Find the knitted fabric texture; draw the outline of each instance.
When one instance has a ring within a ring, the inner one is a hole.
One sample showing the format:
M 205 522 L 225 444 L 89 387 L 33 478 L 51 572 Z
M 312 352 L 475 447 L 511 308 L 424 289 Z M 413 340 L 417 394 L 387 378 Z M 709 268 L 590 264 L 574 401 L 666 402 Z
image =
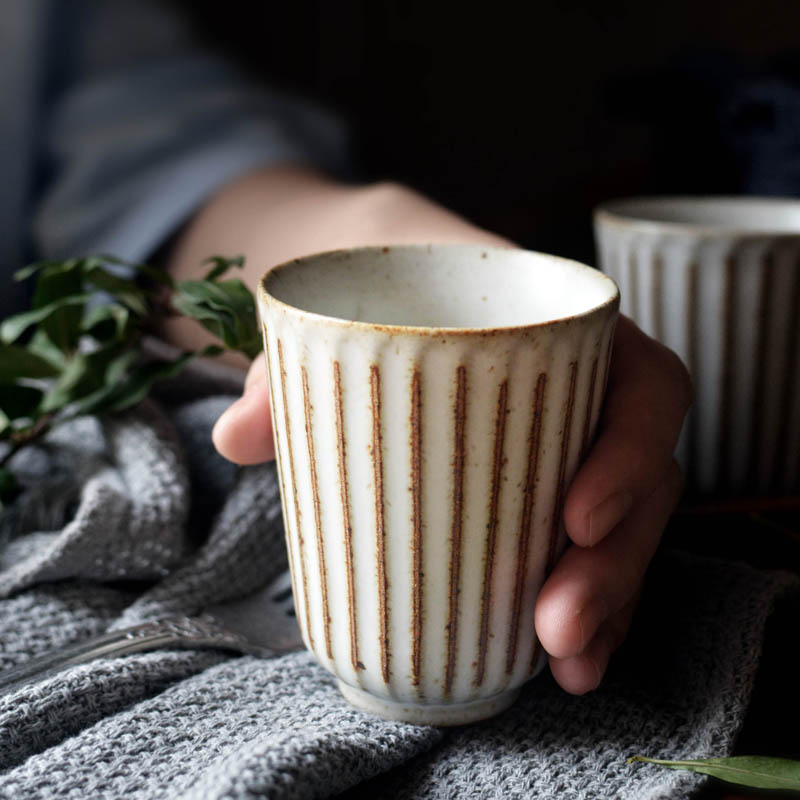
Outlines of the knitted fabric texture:
M 657 557 L 629 640 L 614 659 L 601 689 L 579 698 L 564 693 L 546 673 L 530 682 L 513 708 L 485 723 L 447 730 L 386 721 L 351 708 L 339 695 L 332 677 L 306 652 L 265 660 L 207 651 L 160 651 L 79 665 L 0 698 L 0 798 L 325 798 L 632 798 L 646 800 L 687 798 L 704 781 L 700 776 L 625 762 L 635 752 L 668 759 L 717 756 L 730 753 L 746 709 L 759 660 L 765 623 L 775 601 L 798 587 L 792 575 L 664 551 Z M 231 397 L 208 397 L 182 404 L 148 405 L 101 426 L 95 419 L 78 420 L 13 462 L 28 490 L 5 521 L 0 547 L 0 667 L 7 668 L 54 648 L 115 628 L 172 613 L 195 613 L 208 604 L 239 598 L 264 585 L 286 567 L 278 490 L 273 466 L 237 469 L 217 457 L 210 444 L 210 428 Z

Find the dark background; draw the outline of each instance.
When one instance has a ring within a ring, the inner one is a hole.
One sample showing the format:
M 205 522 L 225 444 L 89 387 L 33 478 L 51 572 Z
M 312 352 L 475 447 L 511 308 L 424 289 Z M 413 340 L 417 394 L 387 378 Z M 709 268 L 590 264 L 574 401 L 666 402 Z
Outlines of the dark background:
M 354 147 L 364 179 L 388 178 L 407 182 L 475 221 L 532 248 L 592 261 L 591 208 L 604 198 L 641 193 L 800 193 L 792 180 L 765 181 L 752 174 L 752 138 L 775 136 L 776 112 L 773 102 L 742 100 L 744 89 L 776 79 L 799 85 L 796 52 L 800 50 L 800 3 L 783 0 L 648 3 L 634 0 L 459 4 L 395 0 L 296 0 L 282 4 L 249 0 L 178 0 L 206 38 L 224 49 L 262 81 L 302 92 L 343 114 L 352 123 Z M 800 149 L 800 116 L 791 148 Z

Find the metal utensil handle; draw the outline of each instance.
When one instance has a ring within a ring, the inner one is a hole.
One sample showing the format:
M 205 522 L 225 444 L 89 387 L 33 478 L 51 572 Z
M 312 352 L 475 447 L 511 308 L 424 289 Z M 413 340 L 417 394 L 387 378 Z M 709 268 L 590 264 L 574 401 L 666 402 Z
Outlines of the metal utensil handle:
M 201 617 L 174 617 L 152 622 L 148 622 L 109 633 L 35 657 L 20 665 L 0 673 L 0 693 L 5 694 L 23 685 L 40 680 L 69 666 L 85 663 L 103 657 L 115 657 L 158 649 L 166 646 L 184 649 L 221 649 L 268 657 L 279 653 L 253 644 L 243 637 L 224 629 Z

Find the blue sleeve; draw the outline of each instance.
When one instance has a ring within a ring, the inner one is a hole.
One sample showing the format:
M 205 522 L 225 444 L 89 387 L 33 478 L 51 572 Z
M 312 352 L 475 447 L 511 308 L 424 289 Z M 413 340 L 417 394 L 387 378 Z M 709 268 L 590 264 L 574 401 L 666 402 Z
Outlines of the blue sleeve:
M 35 216 L 34 235 L 40 255 L 57 258 L 90 253 L 111 253 L 134 261 L 148 258 L 218 187 L 255 168 L 282 163 L 309 164 L 338 176 L 348 173 L 346 131 L 339 119 L 297 98 L 251 84 L 228 63 L 198 46 L 182 25 L 182 21 L 159 4 L 142 0 L 84 0 L 70 4 L 73 37 L 63 89 L 57 93 L 46 118 L 48 169 Z M 74 14 L 76 5 L 82 7 L 83 15 Z

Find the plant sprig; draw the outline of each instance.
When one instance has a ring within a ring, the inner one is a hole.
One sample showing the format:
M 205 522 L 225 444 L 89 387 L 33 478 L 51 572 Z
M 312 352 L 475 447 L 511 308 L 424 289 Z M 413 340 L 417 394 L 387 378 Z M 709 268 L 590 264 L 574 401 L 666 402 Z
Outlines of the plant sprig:
M 658 765 L 669 768 L 686 770 L 708 775 L 722 781 L 736 785 L 762 789 L 771 789 L 796 792 L 800 793 L 800 761 L 788 759 L 763 756 L 735 756 L 731 757 L 673 761 L 657 759 L 637 755 L 628 759 L 628 763 L 641 762 Z
M 176 281 L 166 272 L 148 265 L 125 262 L 109 255 L 54 261 L 40 261 L 15 273 L 16 280 L 35 279 L 30 309 L 0 322 L 0 445 L 5 445 L 0 460 L 0 504 L 14 495 L 17 486 L 7 464 L 19 449 L 41 438 L 56 425 L 84 414 L 111 414 L 133 406 L 145 397 L 156 381 L 178 374 L 193 357 L 218 355 L 226 350 L 238 351 L 252 359 L 260 352 L 260 338 L 253 295 L 240 279 L 223 279 L 231 268 L 242 268 L 244 259 L 216 257 L 207 260 L 212 265 L 202 279 Z M 197 352 L 184 352 L 174 359 L 144 359 L 142 338 L 158 317 L 175 315 L 193 318 L 222 342 Z

